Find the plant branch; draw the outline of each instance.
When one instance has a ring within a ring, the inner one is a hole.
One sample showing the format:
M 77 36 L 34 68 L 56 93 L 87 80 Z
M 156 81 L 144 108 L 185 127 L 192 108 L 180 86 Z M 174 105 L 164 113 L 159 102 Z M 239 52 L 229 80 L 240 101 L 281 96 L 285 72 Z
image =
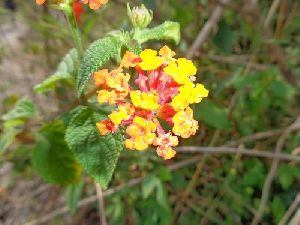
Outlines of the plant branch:
M 122 191 L 128 188 L 130 188 L 142 183 L 143 179 L 143 177 L 139 177 L 141 178 L 136 178 L 132 179 L 125 184 L 120 185 L 116 187 L 111 188 L 103 192 L 103 197 L 108 197 L 114 194 Z M 26 223 L 26 225 L 30 225 L 41 224 L 46 222 L 58 216 L 66 213 L 69 212 L 69 207 L 65 206 L 53 211 L 39 219 Z M 174 171 L 180 169 L 198 162 L 204 157 L 200 155 L 201 156 L 198 156 L 192 157 L 170 165 L 168 167 L 169 170 Z M 78 208 L 88 205 L 97 201 L 98 199 L 97 195 L 93 195 L 91 196 L 83 199 L 79 201 L 78 206 Z M 252 141 L 266 137 L 264 136 L 255 134 L 251 140 Z M 295 158 L 299 160 L 299 157 L 295 157 L 294 155 L 293 157 L 287 156 L 291 159 L 286 159 L 287 155 L 284 155 L 283 160 L 294 160 Z M 177 149 L 178 153 L 184 151 L 181 149 L 180 151 L 180 148 L 184 148 L 185 147 L 181 147 Z M 206 148 L 207 154 L 212 153 L 211 148 L 208 152 L 207 146 Z M 270 134 L 275 135 L 277 135 L 277 133 L 272 131 Z M 212 152 L 216 154 L 222 153 L 220 152 Z M 252 154 L 249 156 L 256 156 L 258 155 Z M 247 154 L 251 150 L 246 150 Z M 243 140 L 246 142 L 249 140 L 245 139 Z M 222 147 L 218 148 L 214 148 L 217 149 L 221 149 Z M 233 152 L 231 153 L 237 153 L 235 152 L 237 151 Z M 244 141 L 242 140 L 240 139 L 240 141 Z M 282 156 L 282 154 L 279 155 Z M 266 152 L 269 153 L 271 152 Z
M 72 6 L 69 4 L 67 3 L 62 6 L 62 8 L 64 13 L 69 23 L 71 31 L 75 46 L 79 56 L 80 62 L 83 56 L 83 50 L 81 36 L 80 31 L 77 24 L 75 16 L 73 10 Z
M 293 86 L 296 87 L 298 86 L 299 82 L 297 78 L 292 72 L 290 69 L 285 56 L 284 57 L 284 52 L 280 46 L 273 41 L 269 41 L 269 47 L 273 57 L 277 64 L 285 80 Z M 272 32 L 271 31 L 268 25 L 269 25 L 270 21 L 273 17 L 274 12 L 272 11 L 276 11 L 277 7 L 277 0 L 274 0 L 270 10 L 268 14 L 269 18 L 267 17 L 264 21 L 264 23 L 262 27 L 262 35 L 263 35 L 265 39 L 273 38 Z M 257 21 L 260 21 L 261 15 L 259 8 L 257 5 L 256 0 L 249 4 L 249 1 L 244 1 L 245 6 L 250 9 L 247 11 L 249 16 L 251 16 L 251 21 L 253 25 L 253 26 L 257 26 Z
M 141 178 L 135 178 L 130 180 L 125 184 L 123 184 L 113 188 L 111 188 L 103 192 L 103 197 L 108 197 L 114 194 L 135 186 L 143 182 L 143 177 L 139 177 Z M 29 222 L 24 224 L 27 225 L 33 225 L 46 223 L 48 221 L 60 215 L 62 215 L 68 212 L 69 212 L 69 208 L 66 206 L 59 208 L 40 218 Z M 193 164 L 199 161 L 202 157 L 197 156 L 199 157 L 192 157 L 194 158 L 184 160 L 180 162 L 175 163 L 169 166 L 168 165 L 169 170 L 174 171 Z M 88 205 L 97 201 L 99 196 L 95 195 L 91 196 L 83 199 L 79 201 L 78 205 L 78 209 L 84 206 Z
M 263 186 L 262 194 L 260 204 L 258 210 L 253 219 L 251 223 L 251 225 L 255 225 L 259 224 L 264 213 L 265 208 L 267 204 L 270 192 L 270 188 L 273 180 L 276 175 L 277 169 L 279 164 L 279 160 L 278 158 L 274 158 L 270 169 L 266 179 Z M 280 137 L 276 145 L 275 154 L 280 154 L 284 146 L 286 140 L 294 128 L 300 126 L 300 117 L 298 117 L 296 121 L 286 129 L 282 135 Z
M 300 203 L 300 193 L 298 193 L 295 198 L 293 202 L 288 209 L 278 224 L 279 225 L 283 225 L 287 224 L 288 219 L 290 218 L 292 214 L 297 208 Z
M 209 147 L 189 146 L 185 146 L 183 147 L 179 147 L 175 150 L 179 153 L 195 153 L 216 154 L 241 154 L 243 155 L 256 157 L 267 158 L 275 159 L 285 161 L 289 161 L 300 162 L 300 156 L 296 156 L 291 154 L 275 153 L 267 151 L 256 150 L 252 149 L 243 149 L 227 147 Z
M 280 2 L 280 0 L 274 0 L 271 6 L 266 18 L 264 22 L 264 26 L 267 27 L 271 24 L 270 23 L 272 20 L 277 9 L 278 9 Z
M 197 50 L 201 49 L 200 48 L 207 39 L 209 35 L 213 29 L 217 24 L 221 18 L 222 18 L 224 9 L 222 5 L 217 5 L 219 6 L 216 6 L 212 14 L 208 20 L 198 34 L 197 38 L 195 40 L 190 48 L 187 53 L 187 58 L 191 59 L 192 58 L 193 58 Z M 226 4 L 230 2 L 230 0 L 223 0 L 219 3 Z
M 99 215 L 100 225 L 107 225 L 105 214 L 105 205 L 103 192 L 101 187 L 99 183 L 95 182 L 96 191 L 99 204 Z

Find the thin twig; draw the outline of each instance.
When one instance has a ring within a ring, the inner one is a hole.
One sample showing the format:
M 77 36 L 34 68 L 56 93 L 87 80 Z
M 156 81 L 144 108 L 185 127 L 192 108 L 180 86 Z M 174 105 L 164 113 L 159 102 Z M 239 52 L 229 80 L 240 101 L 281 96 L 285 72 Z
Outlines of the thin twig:
M 185 146 L 183 147 L 179 147 L 175 150 L 179 153 L 195 153 L 216 154 L 240 154 L 250 156 L 258 157 L 275 159 L 279 160 L 286 161 L 300 162 L 300 156 L 290 155 L 292 154 L 275 153 L 267 151 L 256 150 L 252 149 L 243 149 L 227 147 L 209 147 L 189 146 Z
M 99 183 L 95 182 L 96 191 L 99 205 L 99 215 L 100 225 L 107 225 L 105 214 L 105 204 L 103 192 L 101 187 Z
M 276 129 L 272 130 L 266 131 L 256 133 L 251 135 L 239 138 L 239 139 L 227 142 L 224 146 L 231 147 L 236 146 L 242 143 L 245 143 L 261 139 L 268 138 L 270 137 L 279 135 L 283 133 L 285 129 Z
M 265 208 L 267 204 L 270 192 L 270 188 L 273 180 L 276 175 L 277 169 L 279 164 L 279 160 L 278 158 L 274 158 L 270 169 L 266 179 L 264 183 L 260 204 L 258 210 L 253 219 L 251 223 L 251 225 L 255 225 L 259 224 L 264 213 Z M 286 140 L 291 132 L 292 132 L 293 128 L 299 126 L 300 122 L 300 117 L 298 117 L 296 121 L 290 126 L 289 126 L 285 131 L 280 137 L 276 145 L 275 154 L 280 154 L 284 146 Z
M 193 57 L 198 49 L 199 51 L 199 49 L 207 39 L 209 35 L 213 29 L 217 24 L 221 18 L 224 10 L 222 5 L 217 5 L 219 6 L 216 6 L 212 14 L 204 26 L 200 31 L 197 37 L 190 48 L 187 53 L 187 58 L 193 58 Z M 230 0 L 225 0 L 221 1 L 222 4 L 226 4 L 230 2 Z
M 208 58 L 211 60 L 218 62 L 234 65 L 246 65 L 248 64 L 251 69 L 257 70 L 262 71 L 260 70 L 265 70 L 270 67 L 268 66 L 270 65 L 264 64 L 250 63 L 248 62 L 249 58 L 248 57 L 244 59 L 244 58 L 238 55 L 239 56 L 229 56 L 225 57 L 225 56 L 212 55 L 208 55 Z
M 300 194 L 298 193 L 296 197 L 295 198 L 295 199 L 286 212 L 280 221 L 278 225 L 283 225 L 287 224 L 288 219 L 290 218 L 292 214 L 297 208 L 300 203 Z
M 291 220 L 290 219 L 289 225 L 299 225 L 300 223 L 300 209 L 298 209 L 295 213 L 295 214 Z
M 143 180 L 142 176 L 141 178 L 135 178 L 130 180 L 125 184 L 120 185 L 116 187 L 108 189 L 108 190 L 103 192 L 103 197 L 108 197 L 125 189 L 133 187 L 139 184 L 143 181 Z M 62 215 L 68 212 L 69 212 L 69 207 L 65 206 L 53 211 L 39 219 L 26 223 L 26 225 L 30 225 L 41 224 L 46 222 L 60 215 Z M 197 156 L 172 164 L 168 167 L 171 171 L 175 171 L 177 170 L 193 164 L 197 162 L 203 158 L 203 156 Z M 78 206 L 78 208 L 88 205 L 97 201 L 98 199 L 97 195 L 93 195 L 91 196 L 83 199 L 79 201 Z M 248 140 L 245 136 L 245 140 L 239 139 L 239 142 L 245 141 L 246 143 L 250 138 L 252 142 L 253 141 L 263 138 L 267 137 L 263 135 L 259 135 L 253 134 L 255 135 L 248 136 L 249 138 Z M 270 136 L 273 136 L 278 134 L 274 130 L 269 132 Z M 179 152 L 182 150 L 178 149 L 177 151 Z M 212 151 L 210 151 L 206 153 L 210 153 Z M 295 156 L 292 157 L 295 158 Z M 259 134 L 261 133 L 256 133 Z
M 274 0 L 271 6 L 266 18 L 264 22 L 264 26 L 267 27 L 271 24 L 270 23 L 272 20 L 277 9 L 278 9 L 280 2 L 280 0 Z
M 285 80 L 293 86 L 297 87 L 299 83 L 298 79 L 297 78 L 292 72 L 290 69 L 285 56 L 284 53 L 283 49 L 277 44 L 273 41 L 269 43 L 269 47 L 274 58 Z M 259 21 L 261 17 L 261 14 L 258 6 L 256 2 L 254 2 L 251 4 L 249 4 L 249 1 L 244 0 L 244 4 L 248 6 L 251 9 L 249 15 L 252 16 L 252 24 L 256 26 L 257 21 Z M 268 21 L 264 21 L 264 24 L 262 28 L 262 34 L 266 39 L 273 38 L 273 36 L 272 32 L 269 27 L 265 25 L 266 23 L 268 26 Z M 273 18 L 273 14 L 271 11 L 270 13 Z M 278 0 L 273 0 L 276 1 Z
M 106 197 L 110 196 L 114 194 L 135 186 L 143 182 L 143 177 L 139 177 L 141 178 L 135 178 L 130 180 L 125 184 L 120 185 L 103 192 L 103 196 Z M 29 222 L 24 225 L 31 225 L 42 224 L 60 215 L 62 215 L 68 212 L 69 212 L 69 208 L 66 206 L 59 208 L 40 218 Z M 193 164 L 199 161 L 202 157 L 203 156 L 198 156 L 175 163 L 167 167 L 170 171 L 174 171 Z M 78 209 L 84 206 L 88 205 L 97 201 L 99 196 L 95 195 L 91 196 L 86 198 L 79 201 L 78 205 Z

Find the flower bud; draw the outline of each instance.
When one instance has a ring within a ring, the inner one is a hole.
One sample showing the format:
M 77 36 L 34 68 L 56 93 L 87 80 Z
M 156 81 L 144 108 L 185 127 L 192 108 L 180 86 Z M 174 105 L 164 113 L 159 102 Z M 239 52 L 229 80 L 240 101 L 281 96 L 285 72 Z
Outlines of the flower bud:
M 139 7 L 134 7 L 131 9 L 128 3 L 127 6 L 127 13 L 129 18 L 130 18 L 132 25 L 136 28 L 143 28 L 147 27 L 152 20 L 153 18 L 153 13 L 152 11 L 147 9 L 143 4 Z

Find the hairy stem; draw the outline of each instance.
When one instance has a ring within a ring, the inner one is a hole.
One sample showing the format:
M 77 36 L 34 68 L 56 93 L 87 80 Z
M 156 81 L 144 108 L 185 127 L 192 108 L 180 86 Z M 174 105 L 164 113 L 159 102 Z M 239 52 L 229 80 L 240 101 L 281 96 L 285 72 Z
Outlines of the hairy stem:
M 66 4 L 62 6 L 63 11 L 69 23 L 73 39 L 75 47 L 77 50 L 79 57 L 80 61 L 82 59 L 83 55 L 83 49 L 82 45 L 81 34 L 77 24 L 75 16 L 71 4 Z

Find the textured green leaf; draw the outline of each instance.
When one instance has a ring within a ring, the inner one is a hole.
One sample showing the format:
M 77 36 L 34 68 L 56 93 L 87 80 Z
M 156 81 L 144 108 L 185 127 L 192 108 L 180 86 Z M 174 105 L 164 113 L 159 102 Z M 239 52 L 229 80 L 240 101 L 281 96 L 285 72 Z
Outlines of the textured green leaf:
M 58 82 L 63 80 L 72 83 L 76 82 L 75 81 L 74 77 L 75 78 L 77 74 L 78 67 L 79 61 L 77 52 L 75 49 L 71 49 L 65 56 L 58 66 L 58 67 L 55 73 L 51 76 L 41 83 L 36 85 L 34 89 L 37 93 L 41 93 L 54 89 L 57 83 Z
M 33 166 L 40 176 L 48 182 L 53 183 L 65 185 L 79 182 L 82 174 L 82 169 L 79 163 L 75 159 L 72 153 L 68 148 L 66 143 L 64 139 L 65 128 L 63 122 L 59 121 L 56 121 L 47 125 L 42 129 L 37 137 L 37 142 L 34 150 L 31 155 L 31 159 Z
M 173 41 L 177 44 L 179 43 L 180 39 L 180 24 L 176 22 L 167 21 L 162 24 L 156 27 L 152 28 L 146 28 L 139 31 L 135 33 L 134 39 L 138 41 L 139 43 L 143 43 L 150 40 L 169 40 Z
M 123 136 L 120 132 L 103 136 L 100 135 L 96 127 L 96 123 L 104 119 L 106 117 L 102 114 L 96 113 L 85 107 L 82 107 L 73 117 L 70 122 L 66 134 L 66 140 L 70 148 L 82 165 L 85 170 L 104 188 L 106 188 L 111 178 L 119 157 L 120 152 L 123 150 Z
M 77 89 L 79 97 L 83 92 L 85 86 L 91 75 L 104 65 L 110 59 L 115 55 L 117 54 L 121 47 L 123 42 L 121 39 L 113 36 L 109 36 L 102 39 L 100 39 L 91 44 L 91 45 L 87 50 L 83 58 L 83 61 L 81 66 L 79 72 L 77 80 Z
M 2 120 L 6 121 L 17 120 L 25 120 L 35 115 L 35 110 L 34 103 L 26 98 L 23 98 L 18 101 L 13 109 L 4 115 L 2 116 Z
M 3 153 L 10 145 L 13 141 L 17 133 L 16 130 L 11 128 L 11 129 L 4 130 L 3 134 L 0 138 L 0 155 L 1 157 L 1 153 L 2 155 Z
M 196 119 L 204 122 L 213 127 L 221 129 L 228 129 L 230 126 L 229 120 L 226 111 L 222 108 L 219 107 L 209 100 L 206 100 L 195 106 L 195 117 Z
M 68 206 L 71 213 L 73 214 L 76 212 L 78 203 L 81 197 L 83 188 L 84 187 L 84 183 L 82 180 L 80 183 L 72 185 L 69 185 L 66 189 L 66 202 Z

